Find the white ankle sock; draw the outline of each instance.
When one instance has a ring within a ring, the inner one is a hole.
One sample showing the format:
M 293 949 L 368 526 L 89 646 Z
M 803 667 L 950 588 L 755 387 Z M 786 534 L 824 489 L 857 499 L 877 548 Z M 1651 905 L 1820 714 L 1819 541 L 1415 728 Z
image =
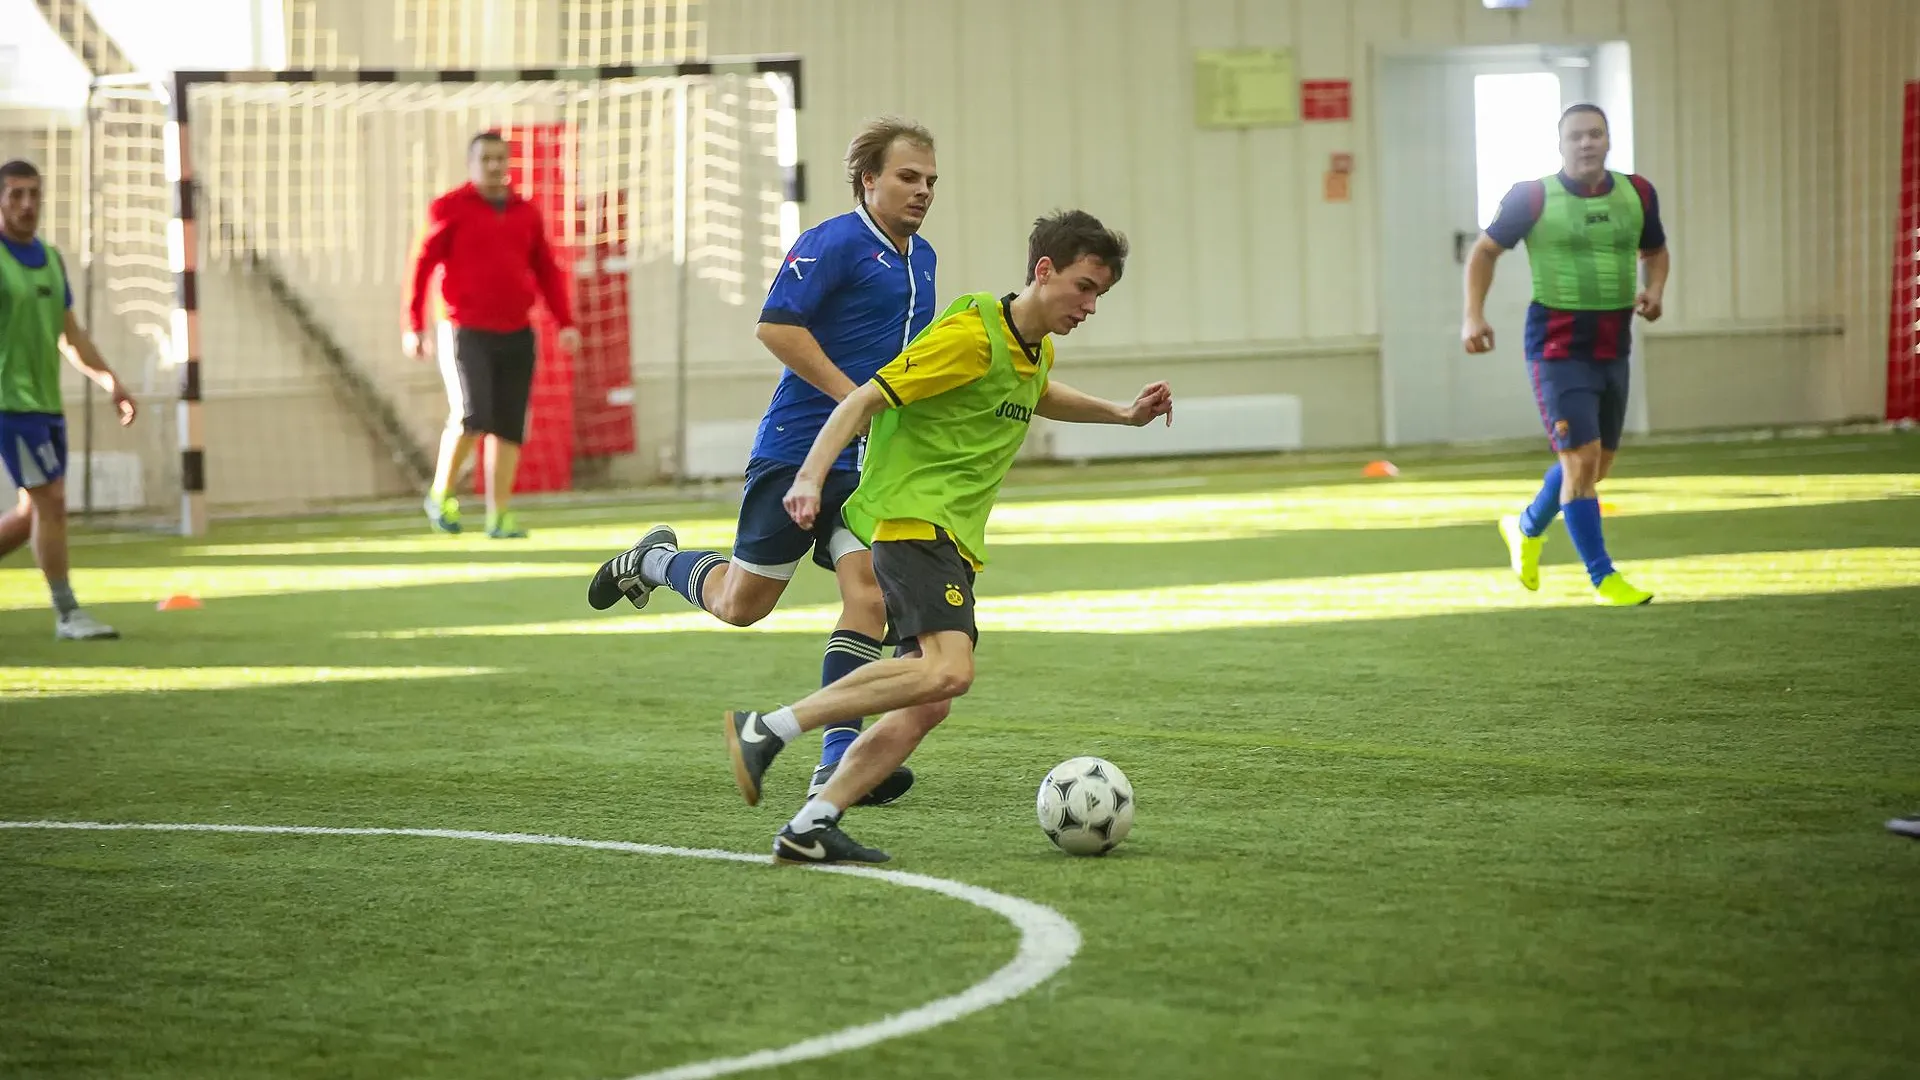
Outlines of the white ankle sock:
M 802 731 L 791 707 L 783 707 L 761 715 L 760 720 L 764 726 L 785 744 L 793 742 L 801 736 Z
M 816 797 L 805 804 L 790 822 L 789 826 L 794 832 L 802 834 L 835 824 L 843 811 L 823 799 Z

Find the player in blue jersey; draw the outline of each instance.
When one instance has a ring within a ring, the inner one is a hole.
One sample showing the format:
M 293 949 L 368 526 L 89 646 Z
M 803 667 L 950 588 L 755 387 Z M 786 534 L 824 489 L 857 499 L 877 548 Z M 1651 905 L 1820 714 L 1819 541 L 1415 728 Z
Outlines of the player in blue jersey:
M 879 657 L 886 628 L 886 610 L 866 547 L 840 522 L 840 507 L 859 483 L 859 444 L 843 453 L 823 484 L 820 512 L 812 528 L 800 528 L 787 513 L 782 502 L 816 437 L 838 402 L 870 379 L 932 321 L 936 311 L 934 249 L 917 235 L 934 198 L 936 174 L 933 137 L 917 123 L 886 117 L 867 124 L 851 141 L 846 161 L 855 208 L 802 233 L 775 278 L 760 316 L 757 337 L 785 367 L 753 443 L 731 559 L 712 551 L 681 551 L 671 526 L 656 526 L 631 548 L 600 566 L 589 585 L 588 600 L 595 609 L 607 609 L 625 595 L 636 608 L 645 606 L 653 590 L 664 585 L 725 623 L 749 627 L 771 612 L 804 558 L 835 572 L 842 599 L 842 615 L 826 646 L 822 669 L 823 687 Z M 821 759 L 809 786 L 810 797 L 824 787 L 863 725 L 859 719 L 825 729 Z M 911 771 L 902 766 L 865 799 L 870 806 L 895 801 L 914 783 Z

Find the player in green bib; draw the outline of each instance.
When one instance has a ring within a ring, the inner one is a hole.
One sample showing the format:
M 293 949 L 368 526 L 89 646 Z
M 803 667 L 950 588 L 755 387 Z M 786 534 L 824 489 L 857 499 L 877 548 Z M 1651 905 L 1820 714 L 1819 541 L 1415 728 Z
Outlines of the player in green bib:
M 56 639 L 91 640 L 118 637 L 117 632 L 80 609 L 69 583 L 66 488 L 68 444 L 61 389 L 61 340 L 64 335 L 79 370 L 112 396 L 122 425 L 133 422 L 136 406 L 72 312 L 72 295 L 60 252 L 36 238 L 43 192 L 40 174 L 32 164 L 17 160 L 0 165 L 0 266 L 0 465 L 21 494 L 15 507 L 0 517 L 0 559 L 29 542 L 48 585 L 56 615 Z
M 1529 507 L 1498 522 L 1513 568 L 1523 588 L 1537 591 L 1544 532 L 1560 516 L 1588 573 L 1597 604 L 1632 608 L 1652 601 L 1653 594 L 1634 586 L 1615 568 L 1604 540 L 1596 485 L 1608 475 L 1621 441 L 1627 411 L 1632 324 L 1636 314 L 1650 322 L 1661 317 L 1670 261 L 1655 188 L 1643 177 L 1606 170 L 1610 139 L 1605 113 L 1593 105 L 1574 105 L 1562 115 L 1558 131 L 1564 169 L 1556 175 L 1516 185 L 1474 247 L 1467 264 L 1462 338 L 1467 353 L 1484 353 L 1493 349 L 1494 333 L 1483 309 L 1500 255 L 1524 242 L 1534 285 L 1524 340 L 1529 375 L 1546 432 L 1557 457 Z
M 807 802 L 773 842 L 776 863 L 887 862 L 888 854 L 856 843 L 838 828 L 841 814 L 894 772 L 972 684 L 975 641 L 973 578 L 986 561 L 986 524 L 999 489 L 1036 415 L 1058 421 L 1142 426 L 1161 416 L 1171 423 L 1172 394 L 1165 382 L 1147 385 L 1130 405 L 1098 399 L 1052 380 L 1053 342 L 1095 313 L 1097 302 L 1123 275 L 1127 241 L 1084 212 L 1068 210 L 1037 220 L 1029 239 L 1026 287 L 1000 298 L 986 292 L 961 297 L 872 379 L 841 401 L 820 433 L 784 500 L 787 510 L 803 529 L 819 514 L 823 481 L 840 453 L 861 431 L 871 429 L 861 481 L 841 512 L 844 522 L 872 549 L 872 562 L 898 646 L 895 658 L 867 664 L 795 704 L 766 712 L 728 711 L 723 724 L 738 787 L 750 805 L 759 803 L 764 773 L 782 747 L 808 730 L 866 715 L 885 714 L 854 741 L 827 786 Z

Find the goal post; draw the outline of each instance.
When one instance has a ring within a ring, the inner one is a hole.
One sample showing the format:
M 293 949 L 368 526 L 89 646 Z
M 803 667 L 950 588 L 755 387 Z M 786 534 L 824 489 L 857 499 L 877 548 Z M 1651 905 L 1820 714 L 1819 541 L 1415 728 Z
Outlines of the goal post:
M 796 150 L 802 62 L 795 56 L 750 56 L 691 62 L 554 67 L 176 72 L 158 95 L 165 190 L 146 194 L 164 207 L 165 295 L 146 298 L 167 308 L 162 360 L 175 377 L 172 462 L 147 467 L 162 487 L 177 488 L 177 531 L 203 536 L 211 518 L 229 512 L 311 509 L 414 492 L 448 411 L 435 370 L 397 357 L 407 262 L 431 198 L 463 179 L 466 141 L 479 130 L 503 130 L 513 147 L 515 190 L 539 205 L 586 342 L 576 357 L 560 358 L 544 333 L 522 471 L 567 487 L 567 470 L 593 461 L 617 483 L 687 477 L 690 431 L 708 399 L 690 385 L 740 383 L 752 356 L 749 313 L 797 232 L 806 176 Z M 118 302 L 163 285 L 150 273 L 122 289 Z

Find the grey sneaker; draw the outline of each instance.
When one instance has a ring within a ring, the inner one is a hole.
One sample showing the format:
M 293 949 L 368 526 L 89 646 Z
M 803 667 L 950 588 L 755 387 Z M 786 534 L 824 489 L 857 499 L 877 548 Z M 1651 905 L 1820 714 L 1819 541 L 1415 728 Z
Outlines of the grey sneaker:
M 1905 818 L 1890 819 L 1885 826 L 1890 832 L 1916 839 L 1920 839 L 1920 812 Z
M 83 610 L 77 610 L 56 619 L 56 640 L 69 640 L 76 641 L 117 639 L 120 635 L 116 629 L 100 622 Z

